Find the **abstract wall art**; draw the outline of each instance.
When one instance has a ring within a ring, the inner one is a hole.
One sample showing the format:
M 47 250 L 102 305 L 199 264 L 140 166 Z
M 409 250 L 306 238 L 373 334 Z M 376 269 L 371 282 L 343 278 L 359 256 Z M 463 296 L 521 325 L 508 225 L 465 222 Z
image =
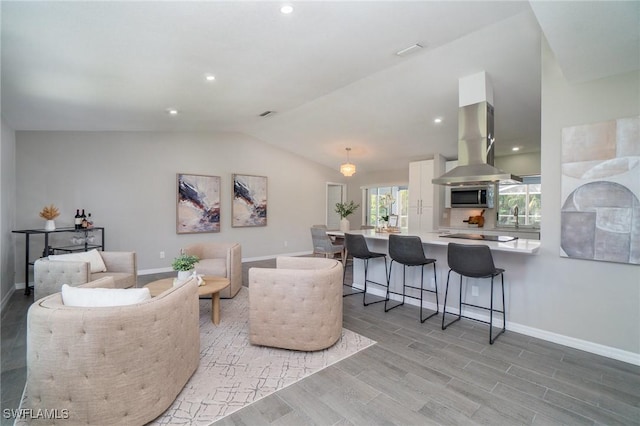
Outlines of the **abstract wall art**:
M 220 232 L 220 177 L 216 176 L 197 175 L 189 174 L 177 174 L 177 209 L 176 232 L 180 234 L 193 233 Z
M 633 264 L 640 264 L 640 117 L 632 117 L 585 125 L 564 128 L 562 135 L 562 169 L 561 256 L 566 257 Z
M 232 227 L 254 227 L 267 225 L 267 177 L 238 174 L 233 174 Z

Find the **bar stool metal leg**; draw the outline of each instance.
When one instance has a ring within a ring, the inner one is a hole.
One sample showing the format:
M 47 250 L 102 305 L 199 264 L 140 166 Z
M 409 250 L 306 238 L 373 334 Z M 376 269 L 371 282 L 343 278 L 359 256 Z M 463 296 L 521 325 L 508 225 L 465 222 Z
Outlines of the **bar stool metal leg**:
M 368 263 L 369 259 L 364 259 L 365 268 L 364 281 L 364 289 L 363 302 L 363 306 L 367 306 L 378 303 L 386 301 L 387 298 L 372 302 L 366 302 L 367 287 L 367 283 L 370 282 L 380 285 L 380 283 L 368 280 Z M 385 277 L 387 277 L 387 260 L 384 256 L 385 270 Z M 387 282 L 387 295 L 388 293 L 388 280 Z
M 403 279 L 402 302 L 396 304 L 388 308 L 387 302 L 390 300 L 388 295 L 393 294 L 401 295 L 399 293 L 391 292 L 388 286 L 387 295 L 385 299 L 385 313 L 399 306 L 404 305 L 406 296 L 406 288 L 408 287 L 420 290 L 420 320 L 422 324 L 428 319 L 438 314 L 439 312 L 439 308 L 436 267 L 435 262 L 433 262 L 434 280 L 435 290 L 425 289 L 424 286 L 424 268 L 425 264 L 421 265 L 409 265 L 410 266 L 420 266 L 421 270 L 421 278 L 420 287 L 410 286 L 406 286 L 406 271 L 407 265 L 403 265 Z M 423 315 L 424 306 L 423 305 L 425 291 L 435 293 L 436 297 L 436 311 L 425 317 Z M 389 281 L 390 283 L 391 270 L 390 266 L 389 275 Z M 392 259 L 391 265 L 392 267 L 394 261 Z
M 390 291 L 390 279 L 392 271 L 392 267 L 394 262 L 393 258 L 390 263 L 389 270 L 387 277 L 387 289 L 384 308 L 385 312 L 387 312 L 397 307 L 404 305 L 405 299 L 405 275 L 404 264 L 403 267 L 403 283 L 402 302 L 390 307 L 387 307 L 390 300 L 390 294 L 395 294 L 399 295 L 401 293 L 395 293 Z
M 343 269 L 343 287 L 348 287 L 350 290 L 350 292 L 345 294 L 343 292 L 343 297 L 347 297 L 350 296 L 364 293 L 366 290 L 360 290 L 354 289 L 353 285 L 350 285 L 345 283 L 346 279 L 346 272 L 348 261 L 348 256 L 346 260 L 345 258 L 345 263 Z M 352 275 L 353 277 L 354 265 L 355 263 L 353 257 L 352 259 Z
M 490 334 L 489 336 L 490 344 L 494 343 L 498 336 L 504 333 L 506 329 L 506 312 L 504 290 L 504 276 L 505 275 L 501 274 L 502 299 L 503 328 L 492 338 L 493 326 L 492 327 L 493 319 L 493 293 L 494 277 L 491 277 L 491 300 L 490 323 Z

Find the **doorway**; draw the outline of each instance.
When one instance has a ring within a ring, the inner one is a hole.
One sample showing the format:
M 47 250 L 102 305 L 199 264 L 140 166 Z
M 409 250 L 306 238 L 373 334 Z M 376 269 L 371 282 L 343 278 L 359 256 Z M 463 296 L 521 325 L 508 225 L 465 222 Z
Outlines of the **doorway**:
M 333 230 L 339 229 L 340 225 L 340 216 L 336 213 L 335 208 L 336 203 L 342 202 L 346 201 L 346 190 L 347 192 L 346 184 L 327 182 L 326 199 L 326 224 L 328 229 Z

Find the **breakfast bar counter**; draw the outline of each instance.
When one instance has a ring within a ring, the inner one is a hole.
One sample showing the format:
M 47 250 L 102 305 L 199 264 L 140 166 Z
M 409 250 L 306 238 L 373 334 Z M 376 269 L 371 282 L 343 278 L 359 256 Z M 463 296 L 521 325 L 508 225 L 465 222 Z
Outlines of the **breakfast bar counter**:
M 504 242 L 500 241 L 491 241 L 479 239 L 464 239 L 447 237 L 455 233 L 443 232 L 411 233 L 404 229 L 399 232 L 393 234 L 398 235 L 409 235 L 418 236 L 421 238 L 423 245 L 438 246 L 446 246 L 451 242 L 462 244 L 478 244 L 487 245 L 494 252 L 506 252 L 531 255 L 537 253 L 540 248 L 540 241 L 536 240 L 519 238 Z M 378 242 L 387 242 L 391 233 L 387 232 L 378 232 L 372 229 L 367 230 L 358 230 L 348 231 L 349 233 L 364 235 L 367 240 L 371 243 Z M 343 236 L 345 233 L 338 231 L 329 231 L 328 234 L 335 236 Z

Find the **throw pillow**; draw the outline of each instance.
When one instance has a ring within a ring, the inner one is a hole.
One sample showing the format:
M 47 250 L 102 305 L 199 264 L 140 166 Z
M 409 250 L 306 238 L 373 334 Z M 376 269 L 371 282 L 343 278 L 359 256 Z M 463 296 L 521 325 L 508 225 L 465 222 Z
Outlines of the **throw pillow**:
M 48 260 L 69 261 L 78 261 L 89 262 L 91 269 L 91 273 L 102 272 L 106 272 L 107 270 L 106 266 L 100 254 L 97 249 L 95 249 L 85 252 L 79 252 L 60 255 L 50 255 Z
M 149 288 L 116 289 L 108 288 L 83 288 L 73 287 L 63 283 L 62 288 L 62 296 L 63 304 L 67 306 L 86 307 L 98 307 L 121 306 L 136 304 L 151 299 Z

